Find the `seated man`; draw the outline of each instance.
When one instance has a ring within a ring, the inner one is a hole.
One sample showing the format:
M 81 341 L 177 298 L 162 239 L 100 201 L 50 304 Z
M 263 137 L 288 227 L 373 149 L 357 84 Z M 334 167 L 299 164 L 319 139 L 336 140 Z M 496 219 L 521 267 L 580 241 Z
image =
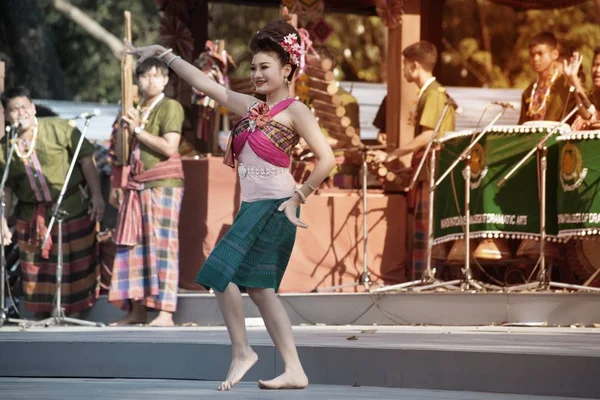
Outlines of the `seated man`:
M 575 105 L 575 99 L 569 90 L 570 85 L 557 63 L 559 56 L 558 43 L 554 35 L 549 32 L 543 32 L 534 36 L 529 45 L 529 53 L 530 63 L 538 78 L 528 86 L 522 94 L 519 124 L 529 121 L 545 120 L 550 121 L 561 121 Z
M 20 263 L 25 309 L 36 313 L 36 318 L 47 318 L 53 309 L 56 289 L 57 237 L 57 225 L 53 226 L 52 239 L 44 249 L 40 249 L 52 211 L 52 205 L 57 200 L 82 133 L 71 122 L 55 117 L 36 119 L 36 108 L 27 89 L 17 87 L 3 92 L 1 99 L 8 122 L 12 125 L 21 123 L 5 189 L 6 218 L 11 211 L 13 195 L 19 200 L 14 213 L 17 219 L 16 230 L 20 255 Z M 96 222 L 101 220 L 104 212 L 104 203 L 101 193 L 98 173 L 92 157 L 94 147 L 85 138 L 61 205 L 67 215 L 63 224 L 63 273 L 61 301 L 67 315 L 84 310 L 95 303 L 98 291 L 98 271 L 95 253 Z M 2 140 L 2 150 L 0 156 L 0 170 L 6 168 L 6 156 L 9 143 L 7 134 Z M 6 238 L 10 242 L 11 236 L 5 217 L 2 223 Z
M 577 105 L 579 105 L 578 116 L 572 126 L 572 130 L 587 130 L 592 129 L 592 125 L 600 122 L 600 48 L 596 48 L 594 52 L 594 56 L 591 68 L 591 75 L 593 84 L 593 88 L 587 93 L 579 76 L 579 71 L 583 58 L 579 53 L 575 52 L 569 61 L 564 63 L 564 72 L 570 84 L 574 86 L 576 90 Z

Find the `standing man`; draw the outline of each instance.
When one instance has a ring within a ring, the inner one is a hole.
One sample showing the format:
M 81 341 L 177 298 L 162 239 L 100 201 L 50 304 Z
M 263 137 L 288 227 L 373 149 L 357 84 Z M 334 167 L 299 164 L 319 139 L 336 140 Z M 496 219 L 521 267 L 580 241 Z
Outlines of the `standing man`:
M 529 46 L 529 57 L 531 66 L 537 75 L 537 79 L 529 85 L 522 94 L 519 124 L 529 121 L 541 120 L 552 121 L 560 121 L 575 107 L 575 96 L 571 94 L 569 82 L 564 75 L 558 62 L 559 56 L 558 43 L 554 35 L 549 32 L 543 32 L 535 35 L 531 40 Z
M 149 324 L 160 326 L 170 326 L 174 325 L 172 314 L 176 309 L 179 272 L 179 251 L 178 230 L 179 216 L 183 193 L 183 172 L 181 159 L 178 151 L 184 118 L 183 107 L 175 100 L 166 98 L 163 92 L 168 82 L 168 68 L 163 62 L 155 58 L 150 58 L 141 63 L 134 71 L 142 98 L 137 108 L 126 111 L 122 118 L 133 134 L 129 166 L 121 167 L 126 183 L 112 178 L 111 203 L 119 207 L 116 236 L 117 252 L 113 268 L 109 299 L 128 311 L 128 315 L 115 324 L 134 324 L 147 322 L 146 308 L 156 309 L 160 314 Z M 116 153 L 120 154 L 121 130 L 117 130 Z M 118 172 L 118 166 L 112 172 Z
M 438 53 L 434 45 L 426 41 L 421 41 L 407 47 L 403 51 L 403 70 L 405 79 L 410 83 L 414 83 L 419 88 L 416 108 L 411 112 L 410 119 L 411 123 L 414 127 L 414 139 L 401 148 L 395 150 L 387 156 L 387 161 L 409 154 L 413 154 L 411 165 L 416 170 L 424 154 L 424 150 L 434 134 L 434 130 L 449 99 L 444 89 L 432 74 L 437 61 Z M 427 258 L 428 234 L 429 192 L 429 183 L 430 167 L 429 162 L 425 162 L 414 188 L 409 194 L 408 205 L 408 255 L 412 262 L 412 269 L 408 278 L 412 280 L 420 278 L 426 266 Z M 455 111 L 453 107 L 449 107 L 447 113 L 442 121 L 438 135 L 441 136 L 446 132 L 454 130 L 455 122 Z
M 17 87 L 3 92 L 1 99 L 9 124 L 21 123 L 5 189 L 6 217 L 11 213 L 14 195 L 18 201 L 14 213 L 17 219 L 16 230 L 20 255 L 20 264 L 25 308 L 35 313 L 35 319 L 48 318 L 53 308 L 56 286 L 57 249 L 56 224 L 53 228 L 52 239 L 44 249 L 40 249 L 52 212 L 52 205 L 58 198 L 81 135 L 73 122 L 58 118 L 36 118 L 36 108 L 26 87 Z M 63 275 L 61 300 L 67 315 L 89 308 L 96 302 L 98 287 L 98 271 L 95 254 L 95 224 L 102 219 L 105 204 L 102 198 L 97 170 L 93 160 L 93 147 L 88 140 L 84 140 L 61 206 L 67 215 L 63 224 Z M 6 154 L 10 142 L 7 134 L 2 140 L 2 150 L 0 156 L 0 170 L 6 168 Z M 7 241 L 12 238 L 5 218 L 2 222 Z

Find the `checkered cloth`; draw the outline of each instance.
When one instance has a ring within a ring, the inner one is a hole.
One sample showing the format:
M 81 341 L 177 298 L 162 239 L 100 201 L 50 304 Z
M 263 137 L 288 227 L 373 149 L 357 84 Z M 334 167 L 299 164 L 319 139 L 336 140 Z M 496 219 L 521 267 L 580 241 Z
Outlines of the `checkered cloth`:
M 99 269 L 96 259 L 96 239 L 95 224 L 87 214 L 63 223 L 63 273 L 61 302 L 66 314 L 82 311 L 94 305 L 99 293 Z M 52 312 L 56 291 L 57 243 L 58 245 L 57 226 L 55 223 L 52 232 L 52 238 L 53 244 L 49 259 L 41 258 L 39 248 L 35 249 L 29 243 L 29 221 L 18 219 L 16 226 L 16 230 L 20 255 L 20 265 L 25 308 L 32 312 Z
M 125 310 L 129 309 L 131 300 L 141 300 L 144 306 L 158 310 L 175 312 L 177 304 L 177 293 L 179 274 L 179 247 L 178 232 L 179 216 L 183 194 L 183 188 L 175 188 L 159 187 L 140 190 L 140 198 L 142 210 L 142 243 L 134 246 L 118 246 L 112 273 L 111 287 L 109 293 L 109 301 L 115 305 Z

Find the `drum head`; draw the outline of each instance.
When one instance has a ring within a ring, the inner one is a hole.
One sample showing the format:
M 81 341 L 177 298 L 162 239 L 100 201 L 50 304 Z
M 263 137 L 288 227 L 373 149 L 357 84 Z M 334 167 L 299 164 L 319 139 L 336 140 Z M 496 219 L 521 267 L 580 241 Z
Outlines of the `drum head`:
M 600 267 L 600 243 L 595 240 L 571 240 L 567 247 L 567 255 L 569 264 L 571 267 L 574 274 L 580 279 L 584 281 L 591 277 Z

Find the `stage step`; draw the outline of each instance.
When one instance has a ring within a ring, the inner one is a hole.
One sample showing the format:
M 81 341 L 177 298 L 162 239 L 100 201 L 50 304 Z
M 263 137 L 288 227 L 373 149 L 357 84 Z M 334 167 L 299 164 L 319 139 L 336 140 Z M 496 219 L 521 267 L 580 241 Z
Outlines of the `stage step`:
M 553 326 L 569 326 L 575 324 L 590 326 L 600 323 L 600 294 L 555 292 L 505 293 L 471 293 L 467 292 L 451 293 L 430 292 L 426 293 L 391 293 L 376 295 L 365 293 L 317 293 L 299 294 L 289 293 L 281 294 L 280 298 L 293 324 L 358 325 L 449 325 L 462 326 L 485 325 L 500 325 L 506 323 L 535 323 Z M 223 320 L 215 296 L 208 293 L 180 293 L 174 321 L 178 324 L 195 324 L 201 326 L 222 326 Z M 80 318 L 107 323 L 120 319 L 125 313 L 107 303 L 106 296 L 102 296 L 96 305 Z M 252 318 L 260 317 L 259 312 L 246 294 L 243 298 L 245 316 Z M 32 316 L 23 311 L 24 317 Z
M 362 386 L 557 396 L 600 398 L 597 374 L 600 369 L 600 329 L 589 328 L 449 327 L 406 327 L 360 326 L 336 327 L 294 327 L 299 354 L 312 384 L 354 386 Z M 0 330 L 0 377 L 59 378 L 176 379 L 218 381 L 226 375 L 231 352 L 225 328 L 188 327 L 174 328 L 38 328 L 26 331 L 6 326 Z M 256 366 L 246 375 L 245 382 L 272 377 L 282 372 L 282 364 L 264 328 L 249 328 L 249 339 L 260 359 Z

